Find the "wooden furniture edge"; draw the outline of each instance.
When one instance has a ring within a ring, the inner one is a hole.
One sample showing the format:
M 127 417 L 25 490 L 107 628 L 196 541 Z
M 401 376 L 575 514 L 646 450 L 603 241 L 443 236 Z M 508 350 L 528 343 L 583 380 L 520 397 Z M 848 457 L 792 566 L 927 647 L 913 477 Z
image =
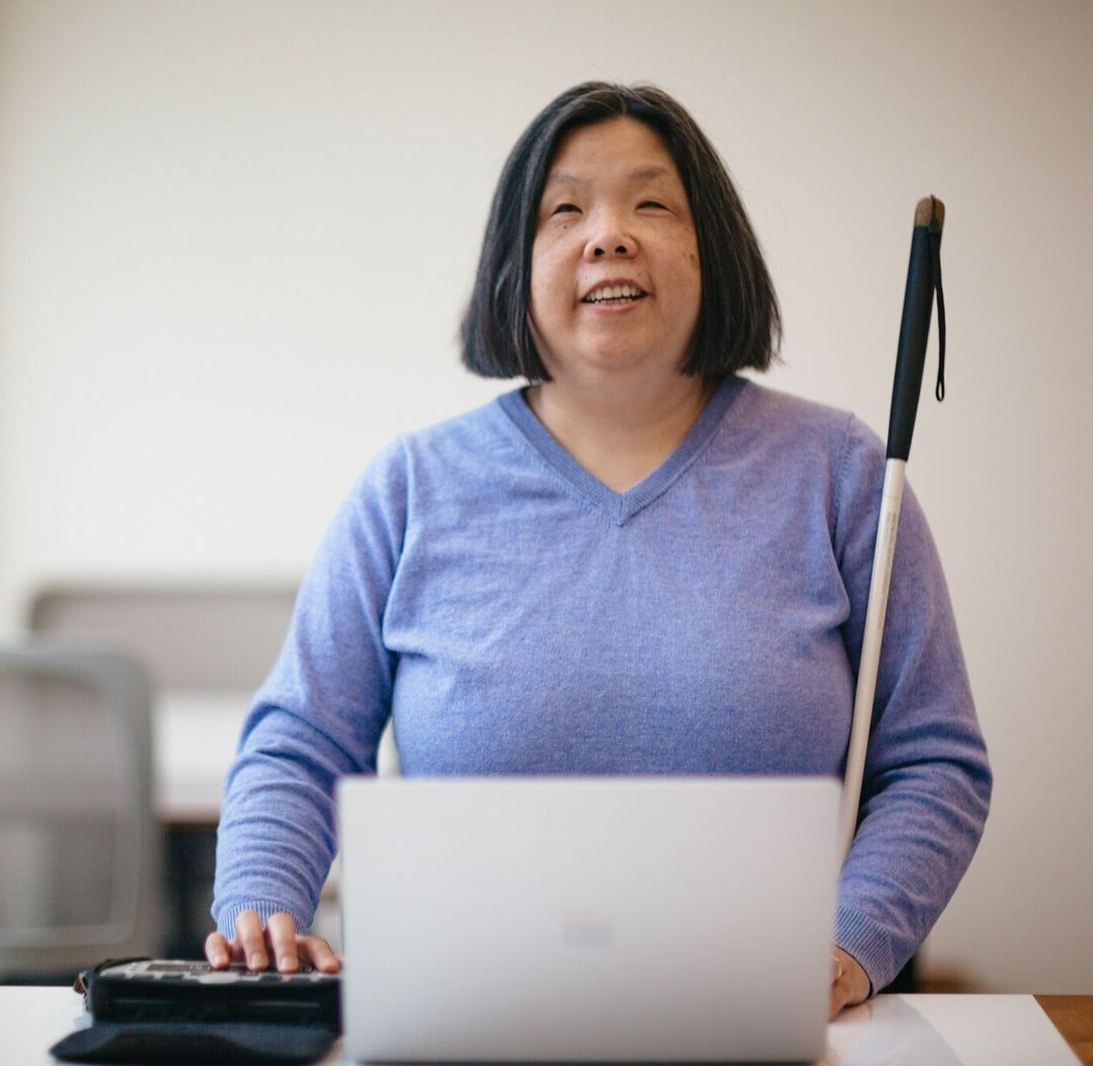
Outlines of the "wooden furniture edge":
M 1083 1066 L 1093 1066 L 1093 995 L 1036 995 L 1034 998 L 1077 1056 Z

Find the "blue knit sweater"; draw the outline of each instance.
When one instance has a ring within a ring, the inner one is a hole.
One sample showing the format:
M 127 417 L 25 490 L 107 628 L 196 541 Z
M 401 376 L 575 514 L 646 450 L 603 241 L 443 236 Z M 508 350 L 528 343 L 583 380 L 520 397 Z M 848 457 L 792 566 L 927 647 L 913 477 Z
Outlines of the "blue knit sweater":
M 459 418 L 397 440 L 368 467 L 331 525 L 304 583 L 281 656 L 252 706 L 228 780 L 219 837 L 214 918 L 230 937 L 238 910 L 287 911 L 306 929 L 337 845 L 333 785 L 342 774 L 374 771 L 378 737 L 392 715 L 403 774 L 842 774 L 846 751 L 884 468 L 881 442 L 855 418 L 733 377 L 722 384 L 677 450 L 642 483 L 619 495 L 591 477 L 542 427 L 518 390 Z M 902 510 L 858 834 L 841 876 L 835 941 L 860 961 L 877 989 L 887 984 L 929 931 L 971 860 L 986 817 L 991 781 L 939 560 L 920 509 L 909 492 Z

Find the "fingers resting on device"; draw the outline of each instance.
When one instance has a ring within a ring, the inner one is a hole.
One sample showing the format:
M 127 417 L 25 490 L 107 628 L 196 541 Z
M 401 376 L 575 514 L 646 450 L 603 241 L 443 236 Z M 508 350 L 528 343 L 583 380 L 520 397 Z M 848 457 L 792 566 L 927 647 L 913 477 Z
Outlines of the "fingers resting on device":
M 864 1002 L 869 996 L 871 988 L 870 981 L 862 966 L 849 953 L 835 946 L 832 950 L 832 983 L 831 987 L 829 1017 L 833 1020 L 843 1008 Z
M 263 970 L 272 967 L 283 973 L 296 972 L 304 964 L 326 973 L 336 973 L 340 968 L 340 961 L 326 940 L 319 937 L 297 934 L 294 920 L 289 914 L 281 912 L 272 915 L 263 927 L 262 919 L 255 910 L 245 910 L 237 917 L 234 938 L 230 941 L 219 932 L 210 933 L 205 942 L 205 956 L 214 969 L 225 969 L 232 963 L 245 963 L 250 970 Z

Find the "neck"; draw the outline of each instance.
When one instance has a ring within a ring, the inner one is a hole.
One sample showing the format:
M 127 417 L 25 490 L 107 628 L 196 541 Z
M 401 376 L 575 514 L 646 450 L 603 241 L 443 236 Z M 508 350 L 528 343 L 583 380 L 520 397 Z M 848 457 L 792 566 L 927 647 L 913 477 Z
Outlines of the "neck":
M 585 469 L 613 491 L 624 492 L 649 476 L 673 453 L 701 413 L 713 390 L 702 379 L 675 374 L 669 382 L 657 382 L 656 387 L 617 383 L 609 390 L 572 390 L 556 380 L 532 387 L 526 392 L 529 405 L 548 431 Z

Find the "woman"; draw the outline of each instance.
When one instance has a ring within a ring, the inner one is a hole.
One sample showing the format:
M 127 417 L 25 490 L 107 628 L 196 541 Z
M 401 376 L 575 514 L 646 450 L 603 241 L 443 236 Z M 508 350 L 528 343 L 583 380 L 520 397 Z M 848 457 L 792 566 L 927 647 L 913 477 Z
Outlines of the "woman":
M 210 961 L 294 969 L 301 958 L 329 971 L 339 965 L 327 943 L 305 935 L 335 847 L 332 789 L 339 775 L 372 770 L 381 729 L 392 716 L 404 774 L 842 773 L 885 457 L 876 437 L 850 416 L 763 389 L 736 374 L 769 366 L 780 323 L 772 286 L 747 217 L 716 153 L 685 110 L 660 90 L 588 83 L 560 95 L 536 118 L 511 153 L 496 192 L 463 336 L 465 365 L 485 376 L 527 378 L 529 385 L 469 414 L 402 439 L 374 460 L 346 501 L 305 580 L 285 647 L 248 718 L 222 812 Z M 991 784 L 939 562 L 913 496 L 904 503 L 858 834 L 842 873 L 833 960 L 831 1014 L 886 985 L 920 943 L 960 880 L 982 832 Z

